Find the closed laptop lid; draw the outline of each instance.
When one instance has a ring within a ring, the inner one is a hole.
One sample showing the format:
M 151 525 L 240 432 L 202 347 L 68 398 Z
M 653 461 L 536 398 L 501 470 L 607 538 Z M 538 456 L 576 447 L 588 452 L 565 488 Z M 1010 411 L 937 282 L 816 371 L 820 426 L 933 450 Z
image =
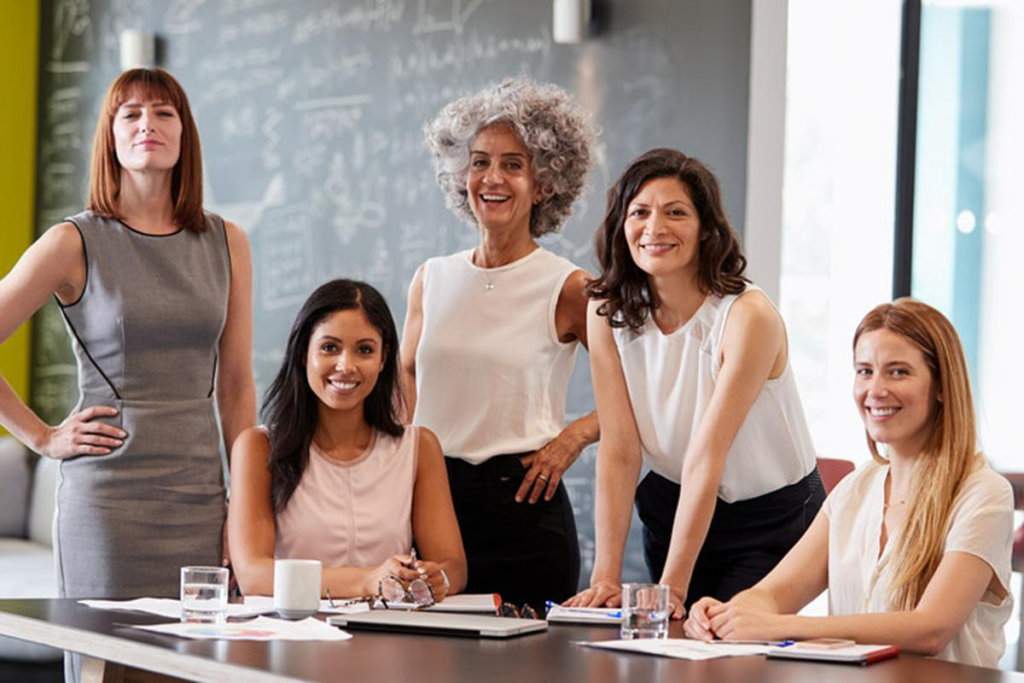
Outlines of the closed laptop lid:
M 360 629 L 411 632 L 421 632 L 442 635 L 455 635 L 494 638 L 506 638 L 547 629 L 547 622 L 540 620 L 509 618 L 469 614 L 414 611 L 375 610 L 368 612 L 332 616 L 328 618 L 328 624 L 353 629 Z

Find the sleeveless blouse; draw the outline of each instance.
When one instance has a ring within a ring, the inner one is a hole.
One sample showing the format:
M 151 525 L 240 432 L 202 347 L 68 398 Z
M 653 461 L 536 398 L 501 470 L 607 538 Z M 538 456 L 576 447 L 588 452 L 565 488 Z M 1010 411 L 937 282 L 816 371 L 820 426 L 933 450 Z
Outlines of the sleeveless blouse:
M 363 567 L 379 565 L 391 555 L 410 552 L 413 538 L 412 507 L 417 463 L 418 429 L 409 427 L 399 438 L 375 430 L 369 446 L 357 459 L 339 462 L 322 453 L 315 445 L 311 445 L 307 468 L 286 507 L 276 518 L 275 559 L 319 559 L 325 567 Z
M 416 357 L 417 403 L 413 422 L 431 429 L 440 440 L 444 453 L 478 465 L 495 455 L 535 451 L 556 437 L 564 427 L 566 399 L 578 344 L 559 342 L 555 321 L 557 303 L 566 280 L 577 268 L 573 263 L 539 247 L 525 257 L 499 268 L 485 269 L 472 264 L 472 249 L 426 261 L 423 273 L 423 326 Z
M 732 306 L 741 294 L 718 297 L 710 295 L 687 323 L 670 334 L 664 334 L 650 317 L 641 329 L 613 328 L 613 337 L 618 350 L 646 462 L 660 475 L 676 483 L 681 483 L 682 468 L 687 449 L 708 409 L 721 369 L 719 360 L 724 329 Z M 729 450 L 717 497 L 728 503 L 754 498 L 798 482 L 816 467 L 816 456 L 798 394 L 793 372 L 788 361 L 781 375 L 767 381 L 751 407 Z M 760 290 L 752 285 L 745 291 Z

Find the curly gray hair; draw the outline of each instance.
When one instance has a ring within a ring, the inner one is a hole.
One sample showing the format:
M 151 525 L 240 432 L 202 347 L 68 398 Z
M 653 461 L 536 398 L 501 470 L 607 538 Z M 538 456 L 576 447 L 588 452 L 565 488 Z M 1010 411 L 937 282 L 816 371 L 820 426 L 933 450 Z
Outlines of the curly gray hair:
M 477 222 L 471 210 L 466 186 L 470 144 L 480 130 L 495 123 L 508 123 L 529 151 L 535 181 L 544 196 L 531 212 L 530 231 L 534 237 L 557 231 L 570 214 L 573 204 L 585 186 L 596 132 L 590 113 L 562 88 L 552 84 L 539 84 L 527 78 L 520 77 L 489 86 L 474 94 L 463 97 L 447 105 L 434 120 L 424 126 L 427 145 L 432 153 L 438 183 L 446 195 L 447 206 L 459 216 L 474 226 Z

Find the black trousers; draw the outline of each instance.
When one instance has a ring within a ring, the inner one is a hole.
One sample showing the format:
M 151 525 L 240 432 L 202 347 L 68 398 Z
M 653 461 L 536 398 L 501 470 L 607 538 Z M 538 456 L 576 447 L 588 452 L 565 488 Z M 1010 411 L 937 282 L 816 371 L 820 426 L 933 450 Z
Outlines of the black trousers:
M 755 498 L 728 504 L 718 498 L 707 536 L 696 561 L 687 594 L 686 608 L 701 597 L 709 596 L 726 601 L 739 592 L 755 584 L 769 572 L 796 543 L 813 521 L 825 498 L 824 486 L 816 469 L 799 482 Z M 675 514 L 680 496 L 680 486 L 651 471 L 637 488 L 635 502 L 643 527 L 644 557 L 653 582 L 660 579 L 667 557 Z
M 468 561 L 467 593 L 500 593 L 503 600 L 519 606 L 527 602 L 542 615 L 546 600 L 562 601 L 572 596 L 579 588 L 580 554 L 576 527 L 568 494 L 561 482 L 552 501 L 539 500 L 535 504 L 515 502 L 515 494 L 523 481 L 525 470 L 519 459 L 521 454 L 496 456 L 477 466 L 456 458 L 446 458 L 448 474 L 455 509 Z

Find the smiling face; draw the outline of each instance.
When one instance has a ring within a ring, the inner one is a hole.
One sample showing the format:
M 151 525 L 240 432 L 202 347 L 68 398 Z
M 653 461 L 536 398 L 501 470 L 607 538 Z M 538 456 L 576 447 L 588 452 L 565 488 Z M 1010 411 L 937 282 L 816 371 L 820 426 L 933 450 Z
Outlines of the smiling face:
M 657 277 L 679 273 L 695 277 L 697 272 L 700 236 L 700 219 L 686 186 L 675 177 L 653 178 L 645 183 L 629 203 L 624 225 L 624 231 L 631 255 L 636 265 L 650 276 Z
M 880 328 L 861 335 L 857 342 L 854 355 L 856 375 L 854 387 L 854 397 L 869 436 L 874 442 L 886 444 L 891 458 L 894 453 L 908 458 L 916 456 L 926 443 L 931 427 L 932 416 L 939 400 L 936 385 L 923 352 L 906 337 L 884 328 Z
M 481 228 L 489 230 L 520 230 L 529 231 L 532 208 L 541 198 L 541 192 L 535 181 L 530 165 L 530 155 L 520 139 L 507 124 L 495 124 L 480 130 L 470 145 L 470 163 L 467 178 L 467 188 L 471 210 Z
M 361 309 L 349 309 L 334 312 L 314 327 L 310 340 L 306 360 L 306 373 L 308 385 L 320 401 L 321 410 L 348 411 L 357 408 L 361 410 L 363 403 L 373 390 L 384 364 L 385 354 L 380 333 L 369 322 Z
M 120 105 L 114 117 L 113 130 L 117 160 L 123 168 L 132 171 L 171 171 L 180 159 L 182 122 L 175 107 L 165 99 L 151 99 L 133 95 Z

